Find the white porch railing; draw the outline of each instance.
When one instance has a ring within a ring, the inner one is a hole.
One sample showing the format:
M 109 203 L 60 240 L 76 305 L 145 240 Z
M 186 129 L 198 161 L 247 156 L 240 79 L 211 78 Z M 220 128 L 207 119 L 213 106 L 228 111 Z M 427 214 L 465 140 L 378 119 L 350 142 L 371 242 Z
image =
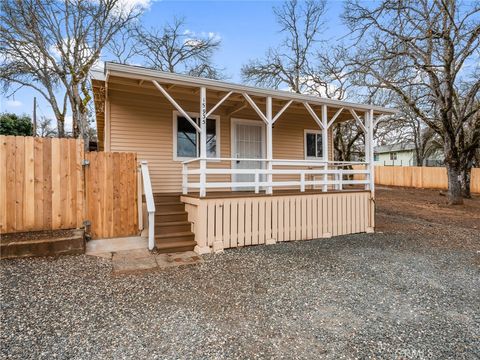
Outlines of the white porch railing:
M 141 161 L 140 166 L 140 170 L 143 181 L 143 193 L 145 196 L 147 210 L 148 216 L 148 249 L 153 250 L 155 243 L 154 244 L 155 215 L 155 206 L 149 173 L 147 161 Z M 138 199 L 139 205 L 139 221 L 143 221 L 143 216 L 140 216 L 143 211 L 143 204 L 142 193 L 140 190 L 139 193 Z M 145 224 L 143 224 L 143 228 L 145 228 Z
M 369 169 L 345 169 L 353 165 L 369 165 L 365 162 L 340 162 L 330 161 L 278 159 L 274 160 L 262 159 L 222 158 L 197 158 L 183 162 L 182 177 L 182 184 L 183 194 L 188 194 L 189 189 L 200 189 L 200 196 L 206 195 L 206 189 L 235 188 L 253 188 L 255 193 L 259 193 L 261 189 L 265 189 L 266 193 L 272 193 L 273 188 L 298 187 L 300 191 L 304 192 L 307 186 L 321 186 L 324 192 L 328 192 L 328 185 L 333 186 L 335 190 L 343 190 L 344 185 L 364 185 L 365 189 L 369 189 L 371 175 Z M 242 169 L 230 168 L 208 168 L 208 163 L 217 163 L 221 161 L 229 161 L 233 162 L 244 161 L 261 163 L 269 166 L 262 166 L 262 168 Z M 253 175 L 253 181 L 208 181 L 208 175 Z M 298 175 L 298 180 L 273 180 L 273 175 Z M 190 164 L 204 160 L 199 164 L 206 163 L 205 168 L 189 169 Z M 205 179 L 205 182 L 189 182 L 189 175 L 199 175 L 199 179 Z M 362 180 L 350 179 L 347 175 L 362 175 L 366 178 Z M 291 167 L 296 167 L 295 169 L 273 168 L 274 166 Z M 266 181 L 262 178 L 272 179 Z M 261 175 L 272 175 L 267 177 Z M 317 179 L 315 175 L 321 178 Z

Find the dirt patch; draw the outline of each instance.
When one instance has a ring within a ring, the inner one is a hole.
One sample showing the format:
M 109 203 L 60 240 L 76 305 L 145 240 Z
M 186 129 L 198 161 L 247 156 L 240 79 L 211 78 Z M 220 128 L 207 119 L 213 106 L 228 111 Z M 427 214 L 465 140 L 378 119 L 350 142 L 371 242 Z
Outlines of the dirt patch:
M 464 205 L 458 205 L 454 206 L 448 205 L 446 197 L 441 195 L 438 190 L 383 187 L 378 187 L 376 193 L 376 231 L 388 233 L 402 233 L 406 235 L 417 234 L 423 234 L 425 239 L 424 246 L 438 246 L 446 248 L 476 250 L 480 250 L 480 196 L 475 195 L 470 199 L 465 199 Z

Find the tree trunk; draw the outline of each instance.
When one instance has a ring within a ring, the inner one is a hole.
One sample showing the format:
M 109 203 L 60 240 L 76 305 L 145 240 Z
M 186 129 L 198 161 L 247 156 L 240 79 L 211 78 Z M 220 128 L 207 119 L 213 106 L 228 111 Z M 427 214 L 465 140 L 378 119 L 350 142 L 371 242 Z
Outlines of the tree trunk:
M 81 125 L 80 127 L 81 131 L 81 134 L 80 134 L 84 141 L 84 149 L 85 151 L 89 151 L 90 131 L 89 133 L 88 124 L 88 114 L 83 112 L 79 114 L 79 121 Z
M 471 174 L 471 166 L 461 170 L 461 182 L 462 194 L 464 198 L 471 198 L 470 186 Z
M 65 137 L 65 125 L 63 117 L 62 119 L 61 119 L 57 117 L 57 134 L 58 138 L 62 138 Z
M 463 204 L 462 188 L 460 178 L 461 172 L 459 168 L 456 164 L 446 163 L 448 179 L 448 203 L 451 205 L 459 205 Z

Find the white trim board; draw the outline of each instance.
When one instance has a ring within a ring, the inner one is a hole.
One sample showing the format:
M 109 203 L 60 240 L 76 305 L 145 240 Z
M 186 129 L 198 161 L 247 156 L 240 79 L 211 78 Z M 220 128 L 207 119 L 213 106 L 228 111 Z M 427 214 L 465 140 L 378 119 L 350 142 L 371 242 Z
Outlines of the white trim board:
M 184 116 L 176 110 L 173 110 L 172 115 L 172 143 L 173 153 L 172 153 L 174 161 L 183 161 L 193 159 L 199 157 L 198 150 L 199 148 L 197 143 L 197 156 L 193 157 L 178 157 L 177 154 L 177 120 L 176 122 L 178 116 Z M 215 119 L 216 133 L 217 138 L 216 149 L 216 154 L 215 158 L 220 157 L 221 153 L 221 136 L 220 129 L 221 117 L 218 115 L 211 115 L 206 119 Z M 199 113 L 193 112 L 187 112 L 188 115 L 193 118 L 199 118 Z M 199 134 L 197 131 L 197 142 L 199 139 Z
M 261 158 L 264 158 L 266 153 L 266 126 L 264 122 L 260 120 L 255 120 L 239 118 L 230 118 L 231 139 L 230 137 L 231 145 L 231 158 L 236 158 L 236 145 L 235 136 L 236 138 L 235 125 L 238 124 L 243 124 L 261 127 L 262 135 L 261 134 L 262 142 L 262 149 L 261 147 L 262 153 Z M 231 174 L 231 181 L 235 183 L 235 174 Z M 235 168 L 236 162 L 232 160 L 231 168 Z M 232 191 L 235 191 L 237 189 L 232 188 Z M 265 166 L 262 162 L 262 168 Z
M 305 160 L 325 160 L 325 157 L 323 153 L 323 147 L 322 150 L 322 157 L 315 157 L 307 156 L 307 146 L 306 137 L 307 133 L 323 134 L 321 129 L 304 129 L 304 135 L 303 139 L 304 145 L 304 156 Z

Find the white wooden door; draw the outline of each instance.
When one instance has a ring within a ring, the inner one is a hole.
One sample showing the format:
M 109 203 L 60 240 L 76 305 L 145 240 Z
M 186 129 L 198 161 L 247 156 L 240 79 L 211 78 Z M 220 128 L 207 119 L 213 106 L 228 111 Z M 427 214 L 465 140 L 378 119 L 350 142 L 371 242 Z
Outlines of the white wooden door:
M 264 140 L 264 125 L 260 122 L 256 121 L 236 120 L 232 120 L 233 132 L 233 137 L 232 141 L 233 147 L 233 157 L 239 159 L 233 162 L 233 168 L 240 169 L 260 169 L 264 167 L 263 162 L 243 160 L 240 159 L 260 159 L 264 158 L 264 149 L 265 145 Z M 233 174 L 233 182 L 239 182 L 254 183 L 254 174 Z M 253 190 L 254 188 L 253 184 L 243 187 L 237 187 L 233 190 Z M 260 180 L 264 179 L 260 176 Z

